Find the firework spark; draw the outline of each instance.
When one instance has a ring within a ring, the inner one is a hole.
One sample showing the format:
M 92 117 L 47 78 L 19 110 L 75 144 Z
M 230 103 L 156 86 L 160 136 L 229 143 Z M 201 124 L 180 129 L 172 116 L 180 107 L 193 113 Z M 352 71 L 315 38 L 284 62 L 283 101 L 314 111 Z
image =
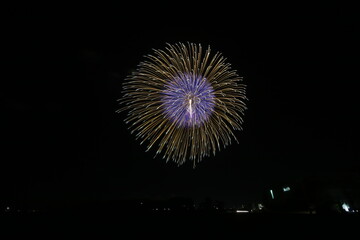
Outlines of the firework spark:
M 192 161 L 194 166 L 205 157 L 214 154 L 232 143 L 232 139 L 237 140 L 233 132 L 235 130 L 241 130 L 243 121 L 242 116 L 246 108 L 245 102 L 246 98 L 246 85 L 239 83 L 243 80 L 230 66 L 219 52 L 212 56 L 210 54 L 210 45 L 203 54 L 202 45 L 177 43 L 173 45 L 168 44 L 165 50 L 154 50 L 154 55 L 148 55 L 146 61 L 140 63 L 137 70 L 125 79 L 123 86 L 123 96 L 119 100 L 122 106 L 117 112 L 126 111 L 127 115 L 125 122 L 130 125 L 129 129 L 135 134 L 137 139 L 141 139 L 141 143 L 148 142 L 147 151 L 157 144 L 157 154 L 161 154 L 166 161 L 172 160 L 179 165 L 183 164 L 186 160 Z

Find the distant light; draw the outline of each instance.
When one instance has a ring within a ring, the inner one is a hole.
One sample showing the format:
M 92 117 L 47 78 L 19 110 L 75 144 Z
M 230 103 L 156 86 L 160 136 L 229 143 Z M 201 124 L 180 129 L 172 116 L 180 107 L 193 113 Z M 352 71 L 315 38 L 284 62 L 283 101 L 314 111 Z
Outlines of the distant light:
M 6 210 L 10 210 L 10 207 L 6 207 Z
M 236 210 L 236 213 L 248 213 L 250 211 L 246 210 Z
M 262 210 L 264 207 L 260 202 L 258 205 L 259 210 Z
M 283 189 L 284 192 L 290 191 L 290 187 L 286 187 L 284 188 Z
M 350 212 L 349 211 L 350 206 L 346 203 L 344 203 L 343 202 L 342 207 L 346 212 Z
M 274 195 L 272 190 L 270 190 L 271 195 L 272 199 L 274 199 Z

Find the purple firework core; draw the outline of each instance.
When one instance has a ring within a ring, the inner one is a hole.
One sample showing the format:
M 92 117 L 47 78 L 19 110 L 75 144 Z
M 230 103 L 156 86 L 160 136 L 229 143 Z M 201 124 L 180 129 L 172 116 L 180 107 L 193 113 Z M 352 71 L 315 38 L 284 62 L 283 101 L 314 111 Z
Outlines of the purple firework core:
M 168 84 L 165 85 L 165 89 L 163 92 L 163 103 L 165 115 L 172 121 L 181 127 L 188 127 L 199 126 L 208 119 L 214 110 L 215 102 L 215 98 L 211 84 L 206 79 L 201 76 L 195 76 L 190 74 L 188 75 L 184 75 L 171 80 Z

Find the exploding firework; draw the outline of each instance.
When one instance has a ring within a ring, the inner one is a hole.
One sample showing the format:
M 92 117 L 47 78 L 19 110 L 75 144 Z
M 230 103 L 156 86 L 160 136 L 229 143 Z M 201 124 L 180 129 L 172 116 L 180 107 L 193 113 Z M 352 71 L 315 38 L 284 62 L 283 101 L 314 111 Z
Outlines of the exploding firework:
M 204 53 L 200 45 L 179 43 L 174 45 L 168 44 L 165 50 L 154 50 L 154 54 L 146 56 L 146 60 L 140 63 L 137 70 L 125 79 L 123 86 L 123 96 L 119 100 L 122 106 L 117 112 L 126 111 L 127 115 L 125 122 L 130 125 L 131 134 L 136 134 L 136 139 L 141 139 L 141 144 L 148 142 L 147 151 L 157 144 L 157 150 L 155 156 L 159 154 L 167 161 L 171 160 L 180 165 L 188 160 L 192 161 L 194 166 L 205 157 L 214 154 L 232 143 L 232 139 L 238 142 L 233 130 L 241 130 L 243 121 L 242 117 L 246 108 L 245 102 L 246 98 L 246 85 L 239 83 L 243 80 L 230 66 L 219 52 L 211 57 L 210 50 L 210 45 Z

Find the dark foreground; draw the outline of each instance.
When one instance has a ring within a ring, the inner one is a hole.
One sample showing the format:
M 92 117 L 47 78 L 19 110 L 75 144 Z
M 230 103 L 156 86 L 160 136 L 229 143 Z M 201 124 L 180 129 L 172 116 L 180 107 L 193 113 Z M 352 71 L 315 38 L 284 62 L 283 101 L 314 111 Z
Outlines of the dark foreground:
M 327 215 L 281 214 L 223 213 L 206 213 L 202 212 L 180 213 L 155 213 L 98 213 L 94 214 L 88 213 L 64 213 L 44 214 L 39 213 L 23 215 L 4 215 L 3 234 L 25 237 L 35 236 L 40 237 L 58 237 L 65 239 L 72 237 L 110 237 L 117 237 L 127 239 L 138 237 L 194 238 L 213 237 L 217 239 L 228 239 L 248 237 L 275 238 L 333 237 L 337 236 L 349 238 L 358 231 L 360 224 L 360 215 Z

